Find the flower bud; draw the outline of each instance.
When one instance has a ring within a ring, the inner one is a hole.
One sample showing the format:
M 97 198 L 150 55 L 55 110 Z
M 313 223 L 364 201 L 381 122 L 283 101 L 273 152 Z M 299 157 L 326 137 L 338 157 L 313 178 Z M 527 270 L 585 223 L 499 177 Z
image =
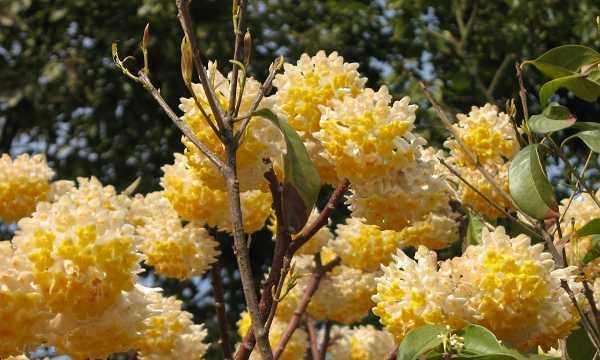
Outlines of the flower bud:
M 181 43 L 181 72 L 183 80 L 186 86 L 191 86 L 191 82 L 193 70 L 192 55 L 192 50 L 186 36 L 184 36 Z
M 247 30 L 244 36 L 244 49 L 243 47 L 244 55 L 244 65 L 247 67 L 250 62 L 251 55 L 252 49 L 252 38 L 251 34 L 249 30 Z

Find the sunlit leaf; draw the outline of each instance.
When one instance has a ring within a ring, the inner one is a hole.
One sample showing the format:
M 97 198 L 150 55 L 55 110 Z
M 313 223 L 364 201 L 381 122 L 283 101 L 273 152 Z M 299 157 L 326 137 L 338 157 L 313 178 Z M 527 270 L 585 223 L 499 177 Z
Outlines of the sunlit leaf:
M 587 131 L 582 131 L 569 137 L 563 141 L 563 145 L 567 142 L 572 139 L 577 138 L 581 139 L 591 150 L 597 153 L 600 153 L 600 130 L 585 130 Z
M 556 216 L 558 211 L 558 207 L 555 198 L 553 189 L 544 171 L 538 151 L 539 144 L 531 144 L 521 150 L 515 157 L 511 163 L 509 170 L 509 187 L 511 196 L 519 208 L 528 215 L 540 220 Z
M 286 143 L 287 149 L 284 161 L 283 202 L 283 212 L 284 220 L 288 228 L 294 233 L 300 231 L 305 225 L 318 197 L 321 186 L 321 181 L 317 170 L 310 158 L 306 149 L 301 139 L 294 129 L 284 120 L 280 119 L 269 109 L 260 109 L 253 114 L 270 120 L 280 129 L 284 137 Z
M 566 107 L 556 103 L 552 103 L 543 110 L 543 114 L 534 115 L 530 118 L 527 124 L 531 130 L 537 133 L 549 133 L 567 128 L 573 125 L 576 121 L 576 119 Z
M 397 360 L 419 360 L 421 356 L 439 347 L 442 343 L 442 335 L 446 334 L 448 331 L 444 326 L 438 325 L 427 325 L 411 330 L 404 338 L 399 346 Z

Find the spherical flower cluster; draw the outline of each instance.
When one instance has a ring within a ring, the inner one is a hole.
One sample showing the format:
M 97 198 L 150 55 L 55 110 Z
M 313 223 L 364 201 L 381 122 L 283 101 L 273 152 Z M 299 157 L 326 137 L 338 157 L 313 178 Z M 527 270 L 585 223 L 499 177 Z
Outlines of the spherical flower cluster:
M 320 120 L 325 108 L 330 106 L 334 100 L 340 100 L 348 96 L 352 97 L 357 95 L 363 90 L 366 79 L 360 76 L 357 63 L 345 63 L 343 58 L 335 52 L 328 55 L 323 51 L 319 51 L 315 56 L 311 57 L 306 54 L 302 54 L 296 65 L 284 63 L 284 72 L 275 76 L 273 84 L 277 91 L 272 97 L 274 108 L 278 114 L 286 118 L 292 127 L 297 130 L 302 137 L 310 155 L 324 182 L 334 184 L 338 182 L 334 165 L 322 156 L 323 146 L 313 135 L 321 129 Z
M 342 259 L 342 263 L 347 266 L 364 271 L 371 272 L 379 270 L 381 265 L 387 265 L 392 258 L 392 254 L 398 249 L 401 244 L 401 240 L 400 233 L 390 230 L 382 230 L 376 225 L 368 225 L 364 223 L 364 219 L 354 218 L 349 218 L 345 224 L 340 224 L 336 229 L 336 238 L 330 242 L 329 247 Z
M 328 226 L 323 226 L 305 243 L 294 253 L 298 255 L 311 255 L 319 252 L 329 241 L 333 239 L 333 235 Z M 305 228 L 309 226 L 315 222 L 319 215 L 318 209 L 313 209 L 305 226 Z M 269 229 L 275 237 L 276 232 L 277 220 L 274 214 L 271 215 Z M 292 235 L 292 241 L 298 237 L 293 235 Z M 274 236 L 272 240 L 276 240 Z M 303 230 L 298 233 L 302 233 L 304 229 Z
M 137 345 L 140 350 L 140 359 L 153 360 L 202 360 L 209 346 L 203 342 L 208 332 L 202 326 L 194 324 L 192 318 L 192 314 L 181 310 L 182 302 L 173 297 L 164 297 L 159 293 L 154 293 L 149 295 L 150 309 L 157 314 L 148 317 L 144 322 L 145 328 L 143 335 Z
M 211 264 L 215 262 L 219 253 L 217 249 L 219 244 L 204 228 L 192 223 L 182 226 L 180 219 L 168 200 L 164 197 L 162 192 L 155 192 L 145 196 L 137 195 L 132 203 L 130 214 L 133 218 L 133 222 L 136 226 L 136 232 L 142 237 L 138 247 L 142 252 L 146 264 L 153 266 L 158 274 L 181 279 L 185 279 L 195 276 L 201 275 L 208 270 Z
M 266 181 L 263 174 L 267 171 L 267 165 L 263 162 L 263 158 L 277 158 L 284 148 L 283 139 L 279 129 L 268 120 L 260 117 L 254 117 L 247 128 L 241 144 L 236 153 L 239 180 L 241 190 L 266 189 Z M 225 150 L 223 144 L 208 124 L 193 98 L 182 98 L 180 108 L 184 113 L 182 120 L 186 122 L 198 138 L 222 159 L 225 159 Z M 213 189 L 225 190 L 225 184 L 224 179 L 217 169 L 197 148 L 190 140 L 184 137 L 183 142 L 186 147 L 186 155 L 195 174 L 203 183 Z M 213 77 L 212 81 L 215 85 L 215 92 L 222 108 L 227 109 L 229 105 L 229 98 L 230 78 L 225 78 L 216 68 L 216 63 L 210 63 L 209 72 Z M 245 115 L 250 111 L 252 104 L 260 91 L 260 83 L 252 78 L 246 78 L 244 90 L 240 105 L 240 114 Z M 201 84 L 192 84 L 192 88 L 197 100 L 209 116 L 212 123 L 216 125 L 215 120 Z M 262 104 L 263 107 L 269 107 L 269 101 L 265 100 Z M 240 80 L 238 87 L 242 86 Z
M 302 328 L 297 328 L 292 335 L 287 344 L 279 359 L 286 360 L 299 360 L 304 359 L 308 346 L 308 334 Z M 269 342 L 274 349 L 277 346 L 288 326 L 288 322 L 277 318 L 273 320 L 269 333 Z M 251 326 L 251 320 L 248 312 L 243 312 L 240 319 L 237 324 L 238 330 L 238 334 L 243 338 Z M 251 360 L 256 360 L 260 359 L 256 351 L 253 351 L 250 357 Z
M 332 329 L 332 338 L 336 339 L 329 348 L 328 351 L 332 360 L 382 360 L 387 359 L 389 355 L 394 349 L 396 345 L 393 336 L 385 330 L 379 330 L 371 325 L 367 325 L 350 329 L 345 327 L 336 327 Z
M 416 262 L 399 251 L 396 262 L 385 268 L 384 275 L 378 279 L 377 295 L 373 298 L 377 304 L 373 311 L 399 342 L 408 331 L 422 324 L 445 324 L 458 328 L 467 323 L 475 323 L 485 326 L 501 339 L 525 350 L 541 346 L 546 349 L 556 344 L 557 339 L 566 336 L 579 320 L 567 295 L 560 286 L 561 279 L 569 281 L 576 292 L 579 287 L 574 283 L 573 268 L 554 270 L 554 263 L 550 254 L 543 252 L 543 244 L 531 245 L 529 238 L 524 235 L 511 239 L 501 226 L 490 232 L 484 227 L 481 245 L 470 246 L 463 255 L 447 261 L 438 266 L 435 253 L 420 247 L 415 257 Z
M 411 133 L 415 117 L 416 105 L 409 105 L 410 98 L 406 97 L 390 106 L 391 97 L 386 87 L 382 87 L 377 93 L 371 89 L 366 89 L 355 97 L 346 97 L 342 100 L 332 102 L 331 107 L 325 108 L 320 121 L 321 130 L 313 135 L 322 143 L 324 150 L 323 156 L 334 164 L 339 178 L 348 178 L 353 184 L 359 184 L 377 179 L 399 169 L 414 161 L 418 148 L 414 145 L 421 145 L 423 140 Z
M 496 219 L 503 216 L 502 212 L 490 204 L 486 199 L 490 200 L 499 207 L 503 209 L 511 209 L 512 205 L 507 198 L 498 191 L 495 186 L 488 181 L 480 171 L 473 169 L 465 168 L 460 169 L 465 171 L 462 174 L 466 181 L 477 189 L 485 198 L 478 193 L 461 181 L 458 185 L 457 196 L 461 203 L 471 207 L 474 211 L 483 215 L 490 219 Z M 484 168 L 497 184 L 503 190 L 505 194 L 509 193 L 508 175 L 509 163 L 499 164 L 484 166 Z
M 455 214 L 451 213 L 447 215 L 442 213 L 429 213 L 421 220 L 415 222 L 403 229 L 400 233 L 401 242 L 406 246 L 410 246 L 417 247 L 421 245 L 425 246 L 430 249 L 442 249 L 447 247 L 458 240 L 459 236 L 459 223 Z
M 454 127 L 460 139 L 471 153 L 476 157 L 477 161 L 483 164 L 494 163 L 501 163 L 512 158 L 518 152 L 519 146 L 518 140 L 509 116 L 507 114 L 500 112 L 496 106 L 491 104 L 486 104 L 482 107 L 472 107 L 468 115 L 462 114 L 457 115 L 458 122 Z M 444 143 L 450 149 L 460 165 L 465 166 L 474 166 L 458 143 L 456 139 L 450 139 Z
M 22 353 L 25 348 L 36 346 L 44 340 L 41 334 L 45 333 L 46 324 L 51 315 L 45 306 L 42 296 L 32 284 L 32 275 L 25 258 L 15 253 L 9 241 L 1 241 L 0 246 L 0 304 L 0 320 L 0 357 L 4 358 L 10 355 L 16 355 Z
M 455 289 L 455 295 L 465 300 L 462 316 L 468 321 L 480 324 L 488 328 L 501 339 L 525 349 L 538 346 L 545 348 L 555 345 L 557 339 L 566 336 L 578 320 L 568 297 L 561 287 L 560 279 L 568 279 L 573 268 L 554 270 L 554 261 L 549 253 L 543 252 L 543 244 L 531 245 L 529 237 L 522 235 L 511 239 L 501 226 L 491 232 L 483 228 L 481 245 L 468 247 L 463 256 L 452 260 L 453 275 L 460 279 Z
M 141 338 L 144 327 L 143 320 L 152 314 L 151 310 L 148 306 L 148 297 L 154 290 L 136 284 L 132 291 L 120 294 L 115 303 L 99 316 L 93 319 L 82 320 L 68 314 L 59 314 L 52 322 L 52 329 L 49 343 L 57 348 L 58 353 L 68 354 L 70 358 L 77 360 L 106 358 L 114 352 L 125 352 L 136 347 Z
M 377 279 L 377 292 L 373 299 L 376 304 L 372 312 L 379 317 L 386 329 L 394 335 L 398 344 L 409 331 L 424 324 L 449 324 L 455 326 L 461 325 L 461 321 L 456 318 L 454 311 L 457 305 L 452 294 L 452 284 L 447 267 L 438 268 L 436 253 L 422 246 L 418 248 L 414 261 L 400 250 L 394 257 L 394 262 L 384 268 L 384 274 Z
M 54 172 L 49 168 L 44 157 L 40 155 L 29 156 L 28 154 L 23 154 L 12 160 L 8 154 L 3 154 L 0 158 L 0 220 L 6 223 L 11 223 L 30 215 L 35 209 L 38 202 L 46 200 L 51 189 L 50 180 L 54 176 Z
M 231 227 L 227 193 L 223 190 L 210 188 L 200 181 L 188 164 L 187 158 L 180 154 L 175 154 L 175 161 L 173 165 L 167 165 L 163 166 L 164 175 L 160 183 L 164 189 L 164 194 L 180 217 L 187 221 L 203 225 L 205 224 L 226 231 L 231 231 Z M 241 193 L 241 201 L 245 232 L 250 233 L 260 230 L 263 226 L 271 211 L 271 193 L 258 190 L 249 190 Z
M 364 272 L 358 269 L 343 265 L 338 265 L 321 279 L 318 289 L 313 296 L 308 306 L 307 313 L 316 319 L 323 320 L 327 319 L 339 322 L 345 324 L 350 324 L 360 320 L 365 317 L 373 306 L 371 296 L 375 294 L 376 286 L 375 279 L 377 275 L 371 272 Z M 336 257 L 332 250 L 324 248 L 321 253 L 324 265 Z M 302 284 L 298 284 L 300 290 L 303 288 Z M 336 293 L 336 297 L 331 295 Z M 308 271 L 312 272 L 312 268 Z
M 100 315 L 117 300 L 122 291 L 127 291 L 133 288 L 139 267 L 139 256 L 135 250 L 134 227 L 127 222 L 128 216 L 129 199 L 124 195 L 117 195 L 114 188 L 109 186 L 105 187 L 95 178 L 87 179 L 79 178 L 79 189 L 68 192 L 53 203 L 40 203 L 35 213 L 29 218 L 22 219 L 19 223 L 19 230 L 13 240 L 17 247 L 17 251 L 24 255 L 31 264 L 34 284 L 39 287 L 45 302 L 53 311 L 71 314 L 81 318 L 88 318 Z

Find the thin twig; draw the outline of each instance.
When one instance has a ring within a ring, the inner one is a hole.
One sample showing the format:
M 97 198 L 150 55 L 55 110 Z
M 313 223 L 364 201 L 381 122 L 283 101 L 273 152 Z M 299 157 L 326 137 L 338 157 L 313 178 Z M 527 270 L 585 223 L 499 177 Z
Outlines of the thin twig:
M 235 139 L 239 142 L 243 135 L 252 117 L 252 115 L 257 109 L 265 95 L 270 91 L 272 86 L 272 82 L 277 72 L 281 67 L 283 63 L 283 58 L 279 58 L 271 64 L 268 77 L 262 84 L 257 96 L 250 107 L 249 111 L 245 116 L 240 119 L 235 120 L 244 120 L 235 135 Z
M 321 264 L 320 256 L 318 253 L 315 257 L 316 266 L 311 275 L 309 282 L 306 287 L 302 289 L 303 295 L 285 331 L 281 337 L 276 349 L 274 352 L 274 358 L 278 359 L 283 352 L 288 342 L 299 325 L 302 317 L 312 297 L 317 290 L 322 277 L 328 272 L 336 266 L 340 264 L 341 260 L 339 257 L 325 265 Z
M 226 313 L 224 298 L 224 293 L 221 275 L 221 268 L 219 260 L 216 261 L 211 270 L 211 282 L 213 287 L 213 291 L 220 335 L 220 342 L 223 352 L 224 360 L 231 360 L 232 357 L 227 326 L 228 323 Z
M 526 89 L 524 85 L 523 76 L 522 72 L 521 67 L 517 62 L 515 65 L 519 86 L 519 93 L 521 101 L 523 113 L 524 122 L 525 128 L 528 138 L 529 143 L 533 143 L 533 138 L 531 132 L 528 125 L 529 115 L 528 107 L 527 102 L 527 93 Z
M 316 326 L 316 322 L 313 318 L 308 318 L 306 322 L 306 326 L 309 337 L 310 344 L 311 354 L 313 360 L 318 360 L 319 358 L 318 339 Z
M 237 94 L 238 75 L 239 71 L 239 66 L 235 63 L 239 63 L 242 59 L 243 45 L 243 34 L 242 29 L 245 20 L 246 6 L 246 0 L 239 0 L 237 7 L 233 9 L 236 17 L 234 20 L 236 24 L 234 28 L 235 41 L 234 50 L 234 59 L 230 87 L 229 102 L 228 115 L 230 119 L 234 118 L 237 114 L 234 114 L 236 107 L 236 96 L 239 95 L 240 99 L 244 94 Z
M 514 59 L 515 55 L 513 54 L 507 54 L 504 58 L 502 62 L 496 71 L 488 87 L 486 93 L 487 91 L 488 96 L 493 97 L 493 94 L 501 78 L 501 76 L 504 72 L 506 68 L 510 63 L 511 60 Z
M 224 129 L 224 119 L 225 115 L 219 103 L 215 90 L 209 81 L 207 71 L 202 59 L 193 27 L 189 11 L 190 0 L 176 0 L 176 4 L 178 11 L 178 18 L 185 35 L 189 42 L 192 52 L 194 65 L 214 117 L 219 129 Z
M 328 347 L 330 342 L 330 338 L 332 326 L 333 325 L 331 321 L 327 320 L 325 323 L 324 330 L 324 336 L 323 341 L 319 350 L 319 356 L 318 360 L 325 360 Z
M 327 225 L 330 216 L 333 211 L 350 186 L 350 183 L 348 179 L 343 179 L 330 197 L 326 205 L 317 218 L 313 223 L 306 227 L 299 233 L 291 244 L 288 250 L 288 254 L 292 255 L 302 246 L 315 234 L 324 226 Z
M 186 123 L 176 115 L 170 106 L 166 103 L 159 90 L 155 88 L 150 79 L 144 71 L 140 71 L 138 74 L 138 80 L 144 87 L 154 98 L 174 124 L 180 129 L 185 136 L 189 138 L 192 142 L 202 153 L 205 156 L 215 165 L 221 174 L 225 174 L 226 166 L 220 158 L 200 141 L 200 140 Z

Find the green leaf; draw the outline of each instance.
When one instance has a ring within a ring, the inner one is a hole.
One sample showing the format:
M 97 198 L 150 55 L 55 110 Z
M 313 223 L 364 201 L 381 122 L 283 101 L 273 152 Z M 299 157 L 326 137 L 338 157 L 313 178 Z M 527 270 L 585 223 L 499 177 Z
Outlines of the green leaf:
M 483 221 L 478 217 L 469 211 L 468 216 L 468 224 L 466 237 L 469 245 L 476 245 L 480 244 L 481 240 L 481 236 L 482 230 L 485 225 Z
M 553 79 L 570 75 L 578 72 L 586 65 L 600 61 L 600 53 L 588 47 L 573 44 L 560 46 L 549 50 L 536 59 L 524 62 L 524 64 L 533 64 L 539 70 L 547 76 Z
M 527 124 L 531 130 L 537 133 L 549 133 L 570 127 L 575 123 L 576 119 L 565 106 L 560 105 L 556 103 L 551 103 L 543 112 L 542 114 L 534 115 L 528 120 Z
M 591 220 L 578 230 L 576 232 L 579 237 L 591 235 L 597 234 L 600 234 L 600 218 L 596 218 Z
M 570 140 L 574 138 L 578 138 L 582 140 L 591 150 L 597 153 L 600 153 L 600 130 L 585 130 L 587 131 L 582 131 L 567 138 L 562 142 L 563 145 Z
M 284 159 L 283 205 L 283 211 L 284 221 L 292 233 L 299 232 L 305 225 L 318 197 L 321 186 L 321 180 L 317 170 L 310 158 L 306 149 L 301 139 L 294 129 L 284 120 L 278 118 L 271 110 L 264 108 L 253 113 L 254 116 L 260 116 L 270 120 L 280 129 L 284 137 L 286 143 L 287 149 Z
M 587 78 L 586 75 L 580 74 L 571 75 L 558 78 L 545 83 L 541 88 L 539 93 L 541 105 L 545 104 L 552 95 L 560 88 L 565 88 L 573 92 L 578 97 L 589 102 L 595 102 L 600 95 L 600 84 Z
M 469 353 L 480 354 L 501 353 L 506 350 L 498 341 L 493 333 L 492 333 L 483 326 L 471 324 L 466 327 L 458 334 L 464 338 L 464 350 Z
M 585 255 L 582 260 L 583 265 L 587 264 L 600 257 L 600 235 L 597 234 L 592 236 L 592 244 L 591 248 Z
M 537 219 L 542 220 L 551 217 L 555 217 L 558 211 L 558 207 L 554 195 L 554 191 L 544 171 L 540 158 L 538 148 L 539 144 L 530 144 L 519 152 L 510 164 L 509 173 L 509 188 L 511 196 L 519 208 L 525 213 Z
M 587 334 L 584 328 L 580 327 L 572 332 L 567 338 L 566 345 L 568 357 L 572 360 L 586 360 L 593 359 L 596 351 Z
M 442 344 L 442 337 L 439 335 L 445 335 L 448 331 L 444 326 L 438 325 L 425 325 L 410 331 L 402 341 L 398 349 L 398 353 L 397 360 L 418 360 L 423 355 L 433 350 Z
M 583 130 L 600 130 L 600 123 L 590 122 L 576 122 L 572 127 L 576 129 Z

